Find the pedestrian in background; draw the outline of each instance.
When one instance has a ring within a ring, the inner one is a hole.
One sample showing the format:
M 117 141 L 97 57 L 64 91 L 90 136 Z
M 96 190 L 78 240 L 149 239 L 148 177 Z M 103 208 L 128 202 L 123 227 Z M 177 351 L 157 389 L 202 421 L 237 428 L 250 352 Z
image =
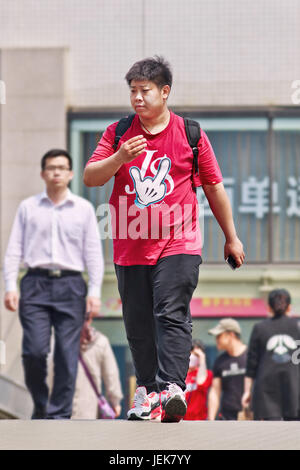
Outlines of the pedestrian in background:
M 243 406 L 252 406 L 255 420 L 294 420 L 298 419 L 300 389 L 299 364 L 293 360 L 293 354 L 299 346 L 300 336 L 299 318 L 289 318 L 291 307 L 291 298 L 289 292 L 284 289 L 275 289 L 270 292 L 268 299 L 269 310 L 271 317 L 255 325 L 250 338 L 245 383 L 245 392 L 242 399 Z
M 118 367 L 115 357 L 107 337 L 89 325 L 82 329 L 80 353 L 81 359 L 78 364 L 78 369 L 73 404 L 72 419 L 99 419 L 100 415 L 98 396 L 102 394 L 102 381 L 105 388 L 105 395 L 109 403 L 112 407 L 116 418 L 121 414 L 121 401 L 123 397 Z M 84 361 L 84 367 L 81 361 Z M 84 369 L 87 368 L 88 372 Z
M 184 420 L 207 420 L 207 402 L 209 389 L 212 384 L 213 375 L 211 371 L 207 369 L 206 361 L 205 348 L 204 344 L 198 339 L 194 339 L 192 342 L 192 349 L 190 357 L 189 369 L 186 380 L 186 389 L 185 393 L 187 404 L 187 411 Z
M 213 379 L 212 386 L 209 393 L 208 408 L 208 420 L 220 419 L 225 420 L 237 420 L 238 414 L 242 409 L 242 398 L 244 386 L 244 379 L 246 371 L 247 347 L 241 340 L 241 329 L 239 323 L 235 320 L 231 318 L 227 318 L 221 320 L 217 326 L 209 331 L 209 334 L 215 336 L 216 340 L 217 350 L 224 351 L 216 360 L 213 367 Z
M 12 311 L 19 309 L 19 315 L 23 330 L 22 356 L 26 385 L 31 394 L 34 405 L 32 419 L 69 419 L 71 414 L 79 351 L 80 334 L 86 313 L 93 317 L 99 313 L 100 305 L 100 292 L 103 274 L 103 262 L 101 244 L 95 213 L 92 205 L 84 199 L 73 194 L 68 188 L 73 176 L 71 156 L 63 149 L 52 149 L 45 154 L 41 161 L 41 175 L 46 187 L 44 192 L 30 197 L 22 201 L 17 211 L 9 240 L 4 262 L 4 274 L 6 291 L 4 300 L 6 308 Z M 55 332 L 54 371 L 54 384 L 50 399 L 47 383 L 47 358 L 50 348 L 51 327 Z M 20 301 L 16 285 L 21 261 L 27 271 L 20 284 Z M 82 273 L 86 267 L 89 275 L 88 292 Z

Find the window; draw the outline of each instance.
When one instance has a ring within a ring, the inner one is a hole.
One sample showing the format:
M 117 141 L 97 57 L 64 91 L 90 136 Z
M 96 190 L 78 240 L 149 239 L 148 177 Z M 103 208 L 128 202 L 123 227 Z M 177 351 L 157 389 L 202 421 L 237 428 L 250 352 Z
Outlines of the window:
M 95 120 L 91 119 L 77 119 L 71 120 L 70 127 L 70 149 L 74 164 L 74 179 L 71 186 L 73 192 L 89 200 L 94 206 L 96 211 L 99 205 L 108 202 L 113 188 L 113 179 L 102 187 L 88 188 L 83 183 L 83 173 L 86 163 L 96 147 L 104 131 L 111 123 L 123 116 L 117 116 L 116 118 Z M 104 256 L 106 262 L 106 266 L 112 265 L 113 255 L 113 251 L 112 240 L 104 239 L 102 245 Z
M 269 206 L 269 202 L 260 186 L 268 176 L 267 142 L 268 128 L 268 122 L 266 118 L 205 118 L 200 121 L 201 126 L 207 134 L 211 142 L 223 174 L 224 184 L 232 206 L 235 223 L 240 237 L 244 244 L 248 262 L 252 261 L 268 262 L 269 237 L 269 214 L 263 205 Z M 223 261 L 224 255 L 224 237 L 210 209 L 201 187 L 199 188 L 199 199 L 204 205 L 204 239 L 203 254 L 206 261 L 211 262 Z M 262 201 L 262 192 L 264 196 Z
M 272 260 L 276 262 L 300 262 L 300 131 L 300 118 L 275 118 L 273 122 L 273 150 L 272 167 L 274 186 L 273 197 L 272 238 Z
M 198 120 L 210 139 L 222 171 L 226 190 L 231 201 L 236 227 L 245 248 L 248 263 L 296 263 L 300 262 L 300 117 L 270 117 L 267 112 L 262 116 L 245 116 L 241 115 L 219 116 L 212 117 L 205 115 L 190 116 Z M 74 192 L 90 200 L 97 209 L 99 204 L 108 202 L 113 186 L 113 180 L 99 188 L 86 188 L 82 182 L 83 169 L 106 127 L 122 117 L 121 113 L 98 119 L 70 116 L 70 148 L 74 161 L 75 177 L 71 187 Z M 204 237 L 203 256 L 206 262 L 217 263 L 223 262 L 224 236 L 212 214 L 201 187 L 197 194 L 199 202 L 203 205 L 204 215 Z M 103 246 L 107 264 L 112 262 L 112 240 L 103 240 Z

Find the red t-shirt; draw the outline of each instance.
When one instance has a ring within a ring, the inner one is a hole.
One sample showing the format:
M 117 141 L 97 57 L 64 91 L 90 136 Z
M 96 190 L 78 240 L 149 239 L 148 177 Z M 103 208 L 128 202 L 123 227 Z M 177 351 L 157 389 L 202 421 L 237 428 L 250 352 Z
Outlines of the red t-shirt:
M 129 163 L 123 164 L 116 174 L 113 191 L 109 202 L 110 206 L 114 249 L 114 263 L 121 265 L 154 265 L 162 257 L 178 254 L 201 254 L 201 236 L 199 224 L 197 197 L 192 187 L 191 179 L 193 160 L 192 150 L 187 140 L 183 119 L 171 112 L 168 126 L 160 133 L 153 135 L 146 133 L 141 127 L 138 115 L 135 115 L 131 126 L 120 139 L 119 146 L 132 137 L 143 134 L 147 140 L 147 146 L 144 152 Z M 222 175 L 212 148 L 206 134 L 202 131 L 199 147 L 199 184 L 215 184 L 222 181 Z M 117 122 L 107 128 L 87 164 L 107 158 L 115 152 L 112 147 L 114 141 Z
M 186 390 L 185 394 L 187 403 L 188 405 L 186 414 L 184 420 L 207 420 L 207 399 L 208 391 L 212 383 L 213 375 L 212 371 L 207 370 L 207 375 L 206 379 L 204 383 L 200 385 L 196 383 L 198 368 L 188 372 L 186 379 Z

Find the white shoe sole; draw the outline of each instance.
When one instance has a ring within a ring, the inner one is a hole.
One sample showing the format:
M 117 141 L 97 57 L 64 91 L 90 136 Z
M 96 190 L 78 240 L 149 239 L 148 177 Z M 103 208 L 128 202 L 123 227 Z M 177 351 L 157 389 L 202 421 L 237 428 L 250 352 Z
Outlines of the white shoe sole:
M 145 414 L 145 413 L 140 415 L 133 412 L 128 415 L 127 416 L 128 420 L 142 420 L 140 421 L 146 420 L 150 420 L 151 411 L 149 414 Z

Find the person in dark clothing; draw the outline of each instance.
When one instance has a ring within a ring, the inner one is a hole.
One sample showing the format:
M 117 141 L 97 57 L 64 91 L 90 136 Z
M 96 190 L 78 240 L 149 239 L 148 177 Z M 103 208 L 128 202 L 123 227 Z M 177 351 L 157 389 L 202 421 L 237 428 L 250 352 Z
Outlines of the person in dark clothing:
M 235 320 L 231 318 L 226 318 L 221 320 L 217 326 L 209 331 L 216 339 L 217 349 L 225 351 L 216 360 L 213 367 L 213 379 L 212 386 L 209 393 L 208 406 L 208 420 L 213 420 L 217 419 L 224 420 L 238 420 L 238 414 L 242 409 L 241 401 L 243 393 L 244 378 L 246 370 L 247 350 L 247 346 L 241 341 L 241 329 L 239 323 Z
M 300 319 L 289 317 L 291 300 L 290 294 L 284 289 L 277 289 L 270 292 L 268 302 L 272 317 L 255 325 L 250 338 L 245 383 L 245 388 L 242 400 L 243 407 L 252 404 L 255 420 L 296 420 L 299 408 L 299 364 L 294 359 L 293 353 L 295 353 L 300 339 Z

